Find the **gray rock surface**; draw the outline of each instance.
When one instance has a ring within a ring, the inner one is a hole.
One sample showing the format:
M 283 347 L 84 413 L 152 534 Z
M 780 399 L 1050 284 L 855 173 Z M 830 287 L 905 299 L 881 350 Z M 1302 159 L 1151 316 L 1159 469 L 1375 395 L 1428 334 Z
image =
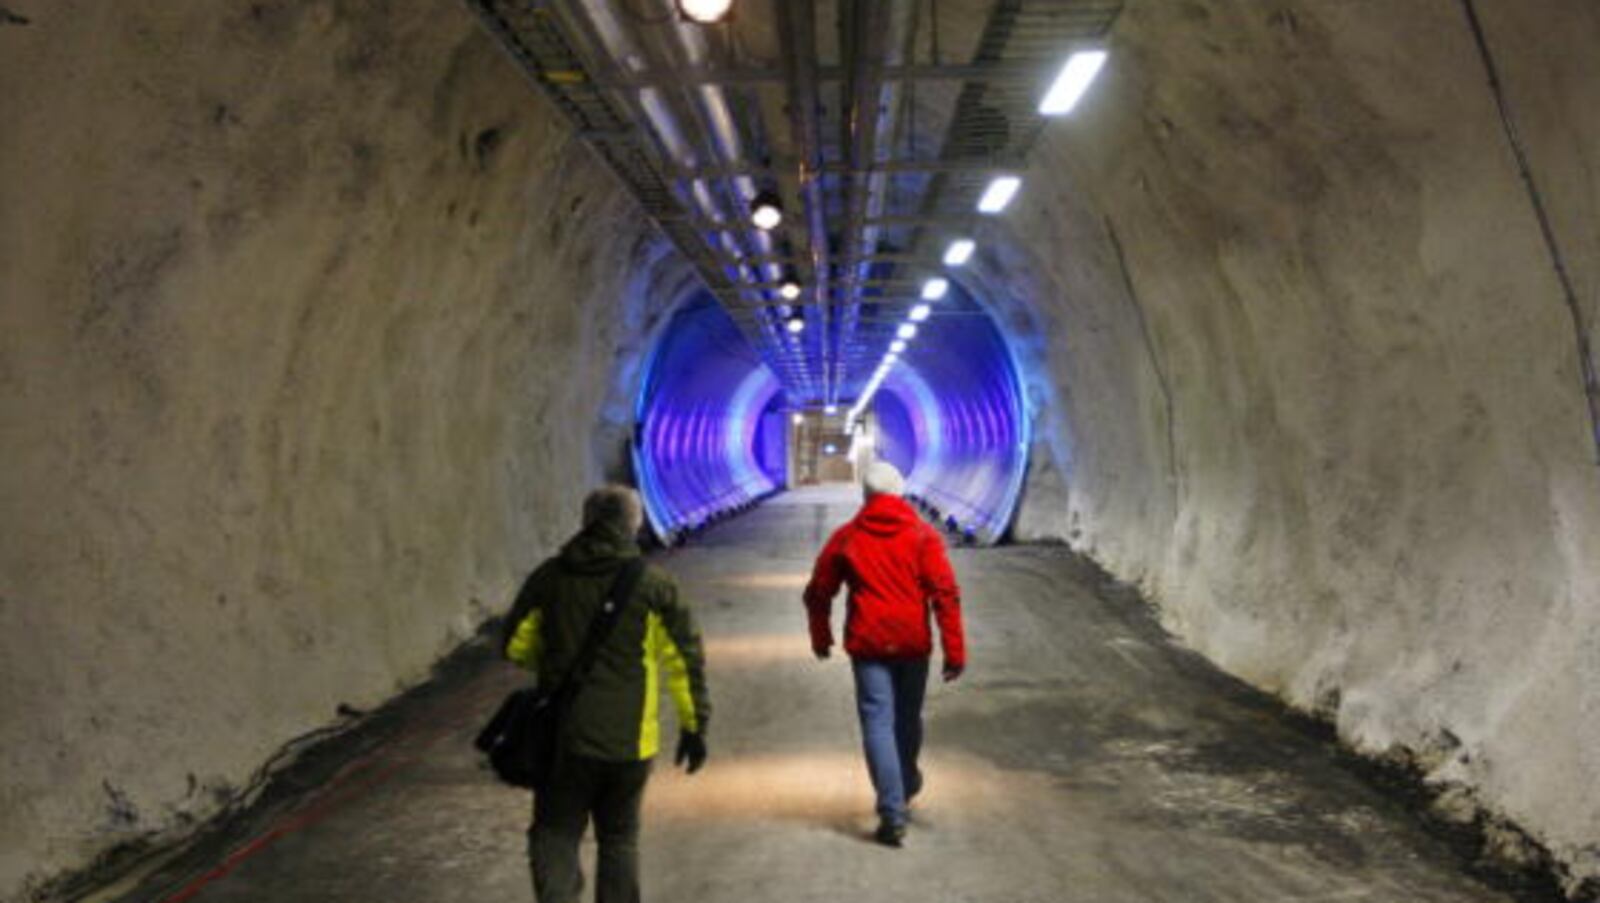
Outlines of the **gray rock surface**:
M 619 457 L 639 350 L 682 279 L 626 197 L 455 3 L 191 2 L 158 4 L 33 3 L 24 26 L 0 27 L 0 440 L 0 523 L 0 898 L 119 843 L 178 829 L 217 810 L 286 739 L 333 722 L 340 703 L 366 709 L 426 676 L 431 662 L 470 634 L 571 525 L 583 490 Z
M 1342 736 L 1364 750 L 1417 759 L 1439 783 L 1471 787 L 1474 800 L 1532 830 L 1577 877 L 1600 875 L 1600 480 L 1569 314 L 1460 2 L 1135 2 L 1122 17 L 1105 76 L 1073 119 L 1052 126 L 1028 176 L 1030 189 L 985 277 L 1038 300 L 1059 407 L 1042 415 L 1068 483 L 1068 505 L 1029 492 L 1017 531 L 1022 538 L 1065 537 L 1150 593 L 1169 629 L 1231 671 L 1337 721 Z M 1600 9 L 1588 2 L 1479 3 L 1485 33 L 1542 197 L 1590 324 L 1600 315 L 1600 189 L 1594 176 L 1600 139 Z

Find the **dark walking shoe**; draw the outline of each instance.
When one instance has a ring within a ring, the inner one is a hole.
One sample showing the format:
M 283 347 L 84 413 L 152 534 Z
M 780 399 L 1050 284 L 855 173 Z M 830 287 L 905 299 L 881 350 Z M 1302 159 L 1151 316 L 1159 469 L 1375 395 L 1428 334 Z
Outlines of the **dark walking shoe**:
M 880 823 L 873 836 L 876 842 L 885 846 L 893 848 L 902 848 L 906 830 L 904 825 L 885 820 Z

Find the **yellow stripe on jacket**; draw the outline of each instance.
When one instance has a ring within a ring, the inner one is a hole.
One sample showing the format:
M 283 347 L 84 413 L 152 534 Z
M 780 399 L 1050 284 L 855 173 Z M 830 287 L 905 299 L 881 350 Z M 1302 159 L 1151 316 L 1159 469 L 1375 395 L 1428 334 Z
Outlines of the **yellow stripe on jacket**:
M 659 616 L 653 611 L 648 616 L 643 662 L 646 674 L 644 708 L 642 713 L 639 754 L 641 759 L 653 757 L 660 749 L 659 705 L 660 687 L 660 667 L 665 666 L 668 691 L 678 712 L 681 729 L 697 733 L 701 727 L 692 694 L 686 660 Z
M 687 661 L 657 613 L 649 612 L 642 658 L 645 680 L 639 737 L 638 755 L 641 760 L 654 757 L 660 750 L 659 702 L 662 666 L 666 672 L 667 689 L 678 712 L 680 728 L 696 733 L 700 726 L 691 688 Z M 543 651 L 542 610 L 534 609 L 519 625 L 504 651 L 507 659 L 526 669 L 537 671 Z
M 542 610 L 535 608 L 522 620 L 504 651 L 506 658 L 525 669 L 537 672 L 540 660 L 543 654 Z

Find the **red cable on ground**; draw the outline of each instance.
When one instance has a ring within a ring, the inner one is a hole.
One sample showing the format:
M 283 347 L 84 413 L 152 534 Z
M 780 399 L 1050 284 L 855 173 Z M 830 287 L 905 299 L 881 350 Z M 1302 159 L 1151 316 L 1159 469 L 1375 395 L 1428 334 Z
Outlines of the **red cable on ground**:
M 415 760 L 419 752 L 448 732 L 460 726 L 466 719 L 457 717 L 425 731 L 420 729 L 403 732 L 377 750 L 355 760 L 338 774 L 307 808 L 286 815 L 264 833 L 254 838 L 232 852 L 213 868 L 196 877 L 175 892 L 161 899 L 160 903 L 187 903 L 208 886 L 223 878 L 282 838 L 312 826 L 326 818 L 339 805 L 387 781 L 402 767 Z M 350 780 L 372 768 L 386 750 L 403 746 L 419 737 L 424 741 L 414 752 L 397 758 L 359 782 L 345 786 Z M 421 718 L 424 723 L 431 722 L 431 718 Z M 442 702 L 436 709 L 444 709 Z

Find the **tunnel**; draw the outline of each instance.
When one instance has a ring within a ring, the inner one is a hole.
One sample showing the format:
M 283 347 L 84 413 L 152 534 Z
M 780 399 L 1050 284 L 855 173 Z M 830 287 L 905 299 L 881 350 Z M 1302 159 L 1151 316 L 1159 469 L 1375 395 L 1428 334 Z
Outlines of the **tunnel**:
M 790 416 L 804 416 L 787 404 L 777 378 L 743 341 L 733 321 L 709 298 L 701 297 L 674 312 L 646 359 L 636 413 L 631 459 L 652 528 L 658 538 L 671 544 L 804 478 L 789 471 Z M 983 308 L 970 300 L 923 326 L 914 350 L 906 349 L 878 392 L 861 404 L 863 442 L 874 456 L 895 464 L 908 478 L 908 493 L 960 541 L 993 543 L 1006 533 L 1020 493 L 1027 462 L 1029 416 L 1016 363 L 1005 340 Z M 838 420 L 850 418 L 835 407 L 831 415 L 820 411 L 842 433 L 831 454 L 845 455 L 851 442 Z
M 707 297 L 676 312 L 649 358 L 639 400 L 633 446 L 634 468 L 651 526 L 659 537 L 671 541 L 763 498 L 786 484 L 786 418 L 781 406 L 781 387 L 771 371 L 749 351 L 731 320 Z
M 686 778 L 659 761 L 644 812 L 647 883 L 670 899 L 1020 899 L 1231 899 L 1600 900 L 1600 160 L 1600 5 L 1580 0 L 737 0 L 726 20 L 699 22 L 700 0 L 190 0 L 118 5 L 0 0 L 0 902 L 521 896 L 526 801 L 497 793 L 461 738 L 516 679 L 488 648 L 524 577 L 570 540 L 590 489 L 620 482 L 640 491 L 649 561 L 678 578 L 703 627 L 716 715 L 706 773 Z M 819 547 L 861 507 L 863 467 L 893 463 L 915 515 L 941 537 L 960 579 L 974 660 L 958 682 L 929 685 L 927 825 L 893 861 L 852 840 L 864 790 L 846 663 L 812 661 L 800 599 Z
M 908 494 L 962 541 L 994 542 L 1005 535 L 1018 500 L 1027 464 L 1030 419 L 1022 380 L 1007 342 L 981 307 L 968 299 L 965 311 L 925 321 L 914 345 L 909 345 L 867 406 L 875 415 L 874 446 L 877 456 L 897 466 L 907 477 Z

